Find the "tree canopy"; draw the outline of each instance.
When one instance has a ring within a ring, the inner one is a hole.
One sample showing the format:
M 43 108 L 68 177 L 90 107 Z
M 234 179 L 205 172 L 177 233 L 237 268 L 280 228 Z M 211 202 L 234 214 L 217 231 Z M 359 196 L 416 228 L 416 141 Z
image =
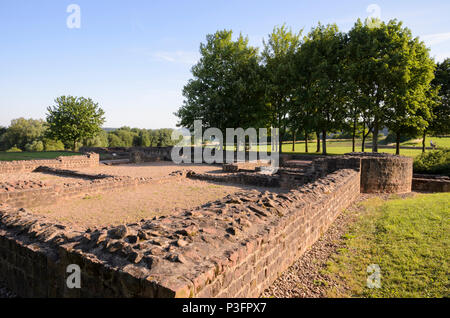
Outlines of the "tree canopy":
M 184 105 L 175 113 L 179 118 L 178 125 L 192 129 L 194 120 L 201 119 L 205 127 L 216 127 L 224 131 L 225 128 L 276 127 L 282 131 L 281 136 L 285 136 L 286 129 L 290 129 L 294 139 L 298 130 L 307 138 L 310 131 L 322 136 L 322 153 L 327 154 L 326 138 L 329 133 L 345 130 L 352 130 L 353 146 L 355 150 L 355 137 L 359 132 L 363 138 L 362 151 L 367 136 L 372 133 L 372 151 L 377 152 L 379 130 L 386 126 L 397 135 L 397 154 L 401 135 L 416 135 L 427 130 L 433 131 L 443 126 L 449 127 L 445 120 L 437 121 L 436 117 L 448 118 L 448 75 L 448 60 L 439 68 L 441 79 L 433 82 L 435 63 L 429 55 L 429 49 L 396 19 L 387 22 L 368 20 L 364 22 L 357 21 L 349 32 L 343 33 L 333 24 L 326 25 L 318 24 L 301 40 L 301 32 L 295 33 L 284 26 L 275 28 L 263 45 L 261 55 L 256 48 L 248 46 L 248 39 L 241 35 L 233 42 L 231 31 L 221 31 L 208 35 L 206 43 L 200 45 L 201 60 L 192 69 L 193 78 L 183 87 Z M 436 93 L 440 87 L 441 91 L 439 100 Z
M 175 114 L 180 118 L 179 125 L 191 129 L 195 120 L 201 120 L 205 128 L 214 127 L 224 130 L 229 127 L 253 127 L 260 124 L 265 120 L 264 115 L 261 111 L 263 107 L 264 87 L 262 83 L 262 70 L 259 63 L 260 59 L 257 48 L 248 45 L 248 38 L 241 35 L 233 42 L 232 37 L 232 31 L 224 30 L 206 36 L 206 42 L 200 45 L 201 60 L 192 68 L 193 79 L 189 80 L 183 90 L 184 104 Z
M 48 129 L 47 136 L 58 139 L 62 141 L 67 145 L 71 145 L 74 152 L 77 148 L 77 143 L 86 138 L 91 138 L 100 133 L 101 127 L 105 121 L 104 112 L 93 100 L 89 98 L 69 96 L 62 96 L 55 99 L 56 105 L 47 108 L 48 113 L 46 118 L 48 125 Z

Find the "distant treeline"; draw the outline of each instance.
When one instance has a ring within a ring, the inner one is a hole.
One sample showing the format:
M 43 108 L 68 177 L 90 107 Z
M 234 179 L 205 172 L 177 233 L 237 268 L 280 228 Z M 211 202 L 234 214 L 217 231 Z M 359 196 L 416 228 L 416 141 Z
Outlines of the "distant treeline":
M 41 119 L 31 119 L 19 118 L 11 121 L 10 127 L 0 127 L 0 151 L 54 151 L 67 149 L 71 149 L 72 145 L 70 144 L 65 145 L 62 141 L 48 138 L 45 133 L 47 126 L 45 121 Z M 103 130 L 93 138 L 82 140 L 78 147 L 84 146 L 91 147 L 120 147 L 143 146 L 147 147 L 152 146 L 167 146 L 174 145 L 171 136 L 173 129 L 166 128 L 162 129 L 146 129 L 132 128 L 124 126 L 120 128 Z

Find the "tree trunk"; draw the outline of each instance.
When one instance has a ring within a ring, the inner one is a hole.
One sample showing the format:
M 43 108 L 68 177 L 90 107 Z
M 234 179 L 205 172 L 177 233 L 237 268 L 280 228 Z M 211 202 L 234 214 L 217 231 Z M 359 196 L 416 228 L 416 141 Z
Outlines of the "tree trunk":
M 75 140 L 74 139 L 73 146 L 73 151 L 76 152 L 77 141 Z
M 279 137 L 279 143 L 278 148 L 279 146 L 278 150 L 281 155 L 282 151 L 282 137 L 281 133 L 282 135 L 281 128 L 281 116 L 282 115 L 278 114 L 278 125 L 277 129 L 278 127 Z
M 308 153 L 308 133 L 305 129 L 305 152 Z
M 363 123 L 363 127 L 362 140 L 361 151 L 364 152 L 365 152 L 365 142 L 367 134 L 366 136 L 365 132 L 365 128 L 366 126 L 364 121 Z
M 400 134 L 398 133 L 396 133 L 396 155 L 400 155 Z
M 422 147 L 422 152 L 424 153 L 426 150 L 426 129 L 423 134 Z
M 378 152 L 378 141 L 379 125 L 379 121 L 378 116 L 375 116 L 374 124 L 373 129 L 372 147 L 372 152 Z
M 326 130 L 323 130 L 322 133 L 322 151 L 323 155 L 326 155 L 327 154 L 326 143 Z
M 363 132 L 362 144 L 361 148 L 361 152 L 365 152 L 365 142 L 366 136 Z
M 357 120 L 355 116 L 353 124 L 352 144 L 352 152 L 355 152 L 355 142 L 356 128 L 356 124 Z
M 296 134 L 296 132 L 297 131 L 293 130 L 293 134 L 292 139 L 293 137 L 292 146 L 292 152 L 295 152 Z
M 283 134 L 279 137 L 281 137 L 280 146 L 280 155 L 282 152 L 282 140 L 283 142 L 282 137 L 283 136 L 287 135 L 286 130 L 287 132 L 286 125 L 283 125 L 283 129 L 281 134 Z
M 317 145 L 316 152 L 320 152 L 320 147 L 321 149 L 320 144 L 320 132 L 316 131 L 317 143 Z

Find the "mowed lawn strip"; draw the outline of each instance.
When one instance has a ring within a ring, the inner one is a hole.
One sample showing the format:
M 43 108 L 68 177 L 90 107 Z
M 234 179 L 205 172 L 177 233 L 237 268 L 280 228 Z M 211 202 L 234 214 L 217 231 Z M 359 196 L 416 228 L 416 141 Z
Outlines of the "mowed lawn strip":
M 328 263 L 325 271 L 336 283 L 337 287 L 330 288 L 329 297 L 450 297 L 449 275 L 450 235 L 450 192 L 441 194 L 419 194 L 411 198 L 385 201 L 380 198 L 374 198 L 362 203 L 360 215 L 358 220 L 343 238 L 346 242 L 346 247 L 338 251 Z M 369 274 L 367 270 L 370 264 L 377 264 L 380 268 L 380 288 L 367 288 L 367 281 Z
M 0 152 L 0 161 L 26 160 L 45 159 L 54 159 L 60 156 L 66 156 L 81 155 L 81 153 L 70 152 L 62 151 L 50 151 L 46 152 Z

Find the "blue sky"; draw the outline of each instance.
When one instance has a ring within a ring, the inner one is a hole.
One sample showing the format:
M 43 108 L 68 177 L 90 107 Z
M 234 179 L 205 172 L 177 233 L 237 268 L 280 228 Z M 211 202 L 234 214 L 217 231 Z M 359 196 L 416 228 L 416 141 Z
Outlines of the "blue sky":
M 199 57 L 198 50 L 206 35 L 220 29 L 231 29 L 237 34 L 241 32 L 249 37 L 251 44 L 260 46 L 263 38 L 277 25 L 286 24 L 296 30 L 303 29 L 307 31 L 319 21 L 323 23 L 337 23 L 341 30 L 348 31 L 358 17 L 365 18 L 371 14 L 367 9 L 372 4 L 377 4 L 382 20 L 394 18 L 401 20 L 430 47 L 432 56 L 438 61 L 450 56 L 450 2 L 445 0 L 411 1 L 361 1 L 239 0 L 165 0 L 129 1 L 99 0 L 0 0 L 0 125 L 7 126 L 12 119 L 20 117 L 33 118 L 44 118 L 47 106 L 52 105 L 55 97 L 62 95 L 89 96 L 99 103 L 106 113 L 105 127 L 129 126 L 143 128 L 175 127 L 177 119 L 173 114 L 182 103 L 182 87 L 190 77 L 190 68 Z M 66 11 L 69 4 L 78 4 L 81 10 L 81 27 L 69 29 L 65 23 L 69 15 Z

